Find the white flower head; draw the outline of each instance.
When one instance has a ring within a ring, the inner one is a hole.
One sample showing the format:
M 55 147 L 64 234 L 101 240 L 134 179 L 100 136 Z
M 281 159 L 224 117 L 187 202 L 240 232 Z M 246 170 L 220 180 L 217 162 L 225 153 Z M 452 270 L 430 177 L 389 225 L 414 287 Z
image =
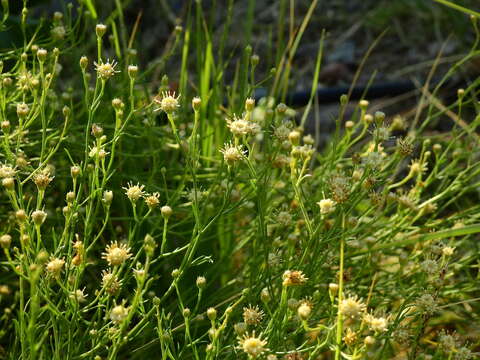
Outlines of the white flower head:
M 335 209 L 335 203 L 333 200 L 329 199 L 323 199 L 320 201 L 316 203 L 319 205 L 321 214 L 324 215 L 328 214 L 334 211 Z
M 114 306 L 110 312 L 110 319 L 113 323 L 118 324 L 120 323 L 127 318 L 129 311 L 129 309 L 122 304 Z
M 168 92 L 164 91 L 160 96 L 158 96 L 153 99 L 155 103 L 157 103 L 160 107 L 155 111 L 161 110 L 168 114 L 170 114 L 177 110 L 180 106 L 179 101 L 180 95 L 176 96 L 174 92 Z
M 96 73 L 97 71 L 97 76 L 103 80 L 107 80 L 113 76 L 116 74 L 114 73 L 119 73 L 120 71 L 119 70 L 115 70 L 116 65 L 119 64 L 115 61 L 113 59 L 111 63 L 107 58 L 107 62 L 103 63 L 103 60 L 98 63 L 94 62 Z
M 248 135 L 254 135 L 258 134 L 261 130 L 261 128 L 259 124 L 249 121 L 243 118 L 239 118 L 234 115 L 233 119 L 227 119 L 227 126 L 230 130 L 233 135 L 237 137 L 240 137 Z
M 267 345 L 267 341 L 263 340 L 260 336 L 255 336 L 255 331 L 250 335 L 245 333 L 244 337 L 239 340 L 239 345 L 242 350 L 247 354 L 253 358 L 257 358 L 257 357 L 262 355 L 264 352 L 268 350 L 265 346 Z
M 371 330 L 378 333 L 386 332 L 388 328 L 388 321 L 387 319 L 383 317 L 379 317 L 377 318 L 370 314 L 366 314 L 364 317 L 364 320 Z
M 15 177 L 16 173 L 16 169 L 6 164 L 1 164 L 0 167 L 0 178 L 11 178 Z
M 230 166 L 237 162 L 242 160 L 244 157 L 246 153 L 242 148 L 241 146 L 235 146 L 230 143 L 226 143 L 228 144 L 225 144 L 223 149 L 219 150 L 223 154 L 224 160 L 229 166 Z
M 139 199 L 145 195 L 145 192 L 143 191 L 144 187 L 144 185 L 138 185 L 140 184 L 133 185 L 133 183 L 129 182 L 127 187 L 123 187 L 127 196 L 131 202 L 132 201 L 134 203 L 138 201 Z
M 116 241 L 106 246 L 106 251 L 102 254 L 102 258 L 106 260 L 111 266 L 115 266 L 120 265 L 130 258 L 132 255 L 130 252 L 130 248 L 125 244 L 118 244 Z
M 342 300 L 339 305 L 339 309 L 340 313 L 346 317 L 351 319 L 355 319 L 359 317 L 366 309 L 366 305 L 362 303 L 360 299 L 359 300 L 357 296 L 352 296 Z

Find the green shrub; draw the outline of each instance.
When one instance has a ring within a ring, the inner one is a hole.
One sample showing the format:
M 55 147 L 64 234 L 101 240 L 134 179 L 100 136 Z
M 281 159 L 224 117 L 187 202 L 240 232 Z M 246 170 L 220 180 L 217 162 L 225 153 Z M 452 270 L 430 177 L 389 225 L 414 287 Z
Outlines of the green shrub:
M 26 2 L 18 25 L 24 44 L 1 52 L 2 65 L 0 94 L 1 142 L 0 244 L 2 248 L 0 286 L 2 357 L 9 359 L 232 359 L 241 358 L 270 359 L 469 359 L 478 346 L 479 208 L 478 115 L 470 122 L 461 118 L 468 111 L 478 113 L 478 79 L 460 91 L 453 105 L 443 105 L 437 96 L 440 85 L 432 93 L 425 87 L 413 118 L 391 117 L 372 111 L 368 101 L 351 102 L 347 93 L 340 100 L 340 113 L 327 147 L 320 150 L 317 138 L 303 130 L 315 102 L 324 36 L 320 40 L 310 100 L 303 113 L 283 104 L 290 83 L 296 49 L 316 4 L 315 0 L 293 33 L 272 74 L 255 72 L 264 55 L 256 55 L 249 46 L 240 51 L 233 82 L 228 87 L 225 72 L 231 59 L 220 51 L 229 34 L 227 25 L 218 42 L 213 40 L 199 1 L 192 5 L 185 26 L 175 28 L 167 53 L 144 68 L 135 64 L 142 59 L 141 49 L 134 51 L 121 16 L 122 1 L 116 1 L 116 16 L 95 27 L 95 3 L 85 0 L 90 14 L 74 17 L 71 5 L 63 13 L 55 13 L 48 25 L 29 23 Z M 154 70 L 172 66 L 168 59 L 178 57 L 178 95 L 166 76 L 159 86 L 149 80 Z M 429 125 L 448 117 L 456 124 L 449 134 L 428 131 Z M 476 46 L 443 77 L 446 81 L 479 53 Z M 254 101 L 254 89 L 265 85 L 270 96 Z M 8 31 L 8 2 L 4 1 L 3 31 Z M 347 118 L 347 104 L 354 105 L 354 113 Z

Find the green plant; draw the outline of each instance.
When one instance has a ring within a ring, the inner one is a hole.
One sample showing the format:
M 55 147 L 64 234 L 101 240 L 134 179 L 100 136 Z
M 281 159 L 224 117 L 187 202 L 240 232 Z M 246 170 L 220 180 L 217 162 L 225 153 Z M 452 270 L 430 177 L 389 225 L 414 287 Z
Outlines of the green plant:
M 282 103 L 290 86 L 296 50 L 317 3 L 312 1 L 303 20 L 284 37 L 286 21 L 278 19 L 278 63 L 273 74 L 256 73 L 261 58 L 248 45 L 240 51 L 232 85 L 228 87 L 224 76 L 232 58 L 221 51 L 229 35 L 228 21 L 217 43 L 199 1 L 191 4 L 184 27 L 176 26 L 167 52 L 144 68 L 136 65 L 140 52 L 133 51 L 136 27 L 127 35 L 122 1 L 115 1 L 115 9 L 104 24 L 95 24 L 99 13 L 93 1 L 83 1 L 76 19 L 70 6 L 53 16 L 49 35 L 41 36 L 45 25 L 29 26 L 27 4 L 24 0 L 21 25 L 25 45 L 2 52 L 0 106 L 2 151 L 0 173 L 2 179 L 0 244 L 2 248 L 0 287 L 2 357 L 10 359 L 114 359 L 118 358 L 205 359 L 236 359 L 402 358 L 467 359 L 478 345 L 478 235 L 480 229 L 478 140 L 478 79 L 459 91 L 455 103 L 444 106 L 437 97 L 440 86 L 431 93 L 425 88 L 415 118 L 410 122 L 399 116 L 390 121 L 383 112 L 371 112 L 368 100 L 359 101 L 352 116 L 343 120 L 350 95 L 340 98 L 341 113 L 328 146 L 323 151 L 316 147 L 317 140 L 303 128 L 314 106 L 325 33 L 321 36 L 308 106 L 302 115 Z M 165 70 L 172 56 L 179 56 L 179 95 L 175 94 L 166 74 L 158 87 L 148 79 L 155 69 Z M 447 115 L 457 123 L 449 134 L 428 134 L 428 126 Z M 470 52 L 443 77 L 446 81 L 469 59 L 479 56 L 477 23 L 474 18 L 477 39 Z M 267 85 L 270 96 L 254 101 L 254 88 Z M 247 22 L 251 33 L 255 1 L 249 1 Z M 461 120 L 466 111 L 475 112 L 471 123 Z M 2 2 L 8 20 L 8 2 Z

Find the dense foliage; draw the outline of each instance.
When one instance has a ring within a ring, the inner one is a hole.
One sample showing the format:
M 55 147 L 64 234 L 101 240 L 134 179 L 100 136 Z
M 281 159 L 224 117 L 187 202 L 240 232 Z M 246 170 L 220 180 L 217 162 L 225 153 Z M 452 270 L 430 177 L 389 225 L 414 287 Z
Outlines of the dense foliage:
M 164 54 L 146 65 L 140 48 L 133 50 L 136 28 L 128 29 L 121 18 L 122 1 L 116 1 L 117 12 L 100 25 L 93 2 L 85 0 L 77 10 L 70 5 L 38 23 L 31 22 L 26 1 L 17 22 L 10 20 L 7 1 L 3 1 L 3 32 L 15 29 L 23 34 L 23 43 L 1 51 L 0 100 L 1 139 L 0 278 L 0 357 L 8 359 L 331 359 L 473 359 L 479 342 L 479 237 L 480 227 L 478 137 L 476 129 L 480 122 L 479 78 L 459 91 L 453 103 L 444 105 L 438 95 L 444 83 L 478 55 L 478 20 L 472 15 L 476 39 L 470 51 L 450 69 L 435 88 L 424 86 L 412 116 L 375 112 L 367 99 L 352 103 L 349 93 L 341 96 L 335 130 L 324 149 L 317 146 L 322 124 L 317 122 L 316 133 L 306 134 L 306 122 L 315 122 L 317 85 L 325 34 L 320 34 L 309 102 L 305 109 L 293 109 L 284 104 L 291 83 L 292 59 L 316 5 L 314 0 L 289 37 L 273 71 L 256 71 L 267 54 L 255 54 L 249 46 L 230 55 L 224 52 L 231 12 L 225 14 L 225 25 L 214 39 L 200 2 L 192 2 L 184 24 L 174 28 Z M 150 81 L 153 72 L 163 72 L 169 66 L 176 66 L 174 82 L 164 76 L 160 84 Z M 447 133 L 431 131 L 435 124 L 448 117 L 456 125 Z M 266 87 L 268 96 L 254 101 L 255 88 Z M 225 70 L 236 60 L 235 73 L 226 80 Z M 169 60 L 173 54 L 181 61 L 172 65 Z

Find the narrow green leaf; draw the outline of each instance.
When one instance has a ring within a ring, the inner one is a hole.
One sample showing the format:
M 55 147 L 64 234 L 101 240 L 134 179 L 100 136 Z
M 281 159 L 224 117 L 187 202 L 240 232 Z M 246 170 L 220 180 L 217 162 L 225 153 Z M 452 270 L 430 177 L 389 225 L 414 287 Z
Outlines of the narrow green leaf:
M 96 20 L 98 17 L 95 7 L 93 3 L 93 0 L 83 0 L 89 11 L 90 11 L 93 18 L 94 19 Z
M 454 9 L 476 17 L 479 18 L 480 18 L 480 13 L 462 6 L 454 3 L 450 1 L 446 0 L 433 0 L 446 6 L 450 7 Z
M 462 236 L 471 234 L 480 233 L 480 224 L 474 224 L 460 228 L 443 230 L 435 232 L 424 234 L 419 234 L 408 237 L 404 240 L 392 242 L 387 243 L 376 246 L 369 250 L 359 251 L 351 256 L 356 256 L 364 254 L 370 252 L 391 248 L 396 248 L 415 244 L 415 243 L 442 239 L 452 237 Z

